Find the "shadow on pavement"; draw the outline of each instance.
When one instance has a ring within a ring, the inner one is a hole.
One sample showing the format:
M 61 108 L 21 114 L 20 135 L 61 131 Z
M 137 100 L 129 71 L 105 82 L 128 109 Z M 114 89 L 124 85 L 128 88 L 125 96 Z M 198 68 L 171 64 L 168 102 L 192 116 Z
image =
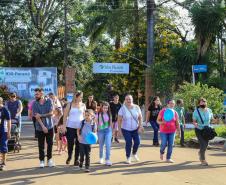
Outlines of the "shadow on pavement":
M 91 172 L 89 175 L 97 176 L 101 175 L 105 175 L 117 173 L 121 173 L 123 175 L 130 175 L 151 173 L 164 172 L 176 171 L 183 170 L 193 170 L 221 168 L 226 167 L 226 164 L 213 164 L 207 167 L 200 166 L 199 164 L 193 164 L 192 165 L 193 161 L 188 161 L 178 164 L 167 164 L 163 166 L 149 166 L 151 165 L 163 162 L 147 161 L 146 162 L 142 162 L 129 165 L 125 164 L 121 162 L 119 163 L 115 163 L 113 166 L 109 167 L 101 165 L 97 165 L 93 164 L 91 168 Z M 56 176 L 68 174 L 84 174 L 84 172 L 73 166 L 60 165 L 53 168 L 49 168 L 47 167 L 43 169 L 37 168 L 24 168 L 2 172 L 0 174 L 0 184 L 22 185 L 26 185 L 36 183 L 36 180 L 46 177 Z

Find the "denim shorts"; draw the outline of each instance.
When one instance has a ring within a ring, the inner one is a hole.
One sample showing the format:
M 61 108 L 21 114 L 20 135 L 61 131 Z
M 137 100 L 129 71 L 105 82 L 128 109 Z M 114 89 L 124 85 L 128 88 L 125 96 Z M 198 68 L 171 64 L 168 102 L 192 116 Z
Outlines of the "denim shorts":
M 8 144 L 7 132 L 4 132 L 0 131 L 0 153 L 7 153 L 8 152 L 8 148 L 7 144 Z

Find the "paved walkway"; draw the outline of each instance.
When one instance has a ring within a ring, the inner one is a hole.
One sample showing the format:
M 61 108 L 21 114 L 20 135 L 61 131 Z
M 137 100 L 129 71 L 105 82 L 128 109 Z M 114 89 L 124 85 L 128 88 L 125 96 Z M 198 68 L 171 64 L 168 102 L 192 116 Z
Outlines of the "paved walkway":
M 210 164 L 207 168 L 199 165 L 197 154 L 198 150 L 194 149 L 175 147 L 173 155 L 175 162 L 174 164 L 168 164 L 159 160 L 159 148 L 153 147 L 151 145 L 152 143 L 149 139 L 151 132 L 148 128 L 142 136 L 142 145 L 139 151 L 140 162 L 129 165 L 124 163 L 125 159 L 124 143 L 113 145 L 112 154 L 113 167 L 108 167 L 98 164 L 98 146 L 94 145 L 92 149 L 91 162 L 91 173 L 87 174 L 79 170 L 73 166 L 65 166 L 66 154 L 58 155 L 54 150 L 54 160 L 57 166 L 53 168 L 38 169 L 39 162 L 38 158 L 37 141 L 28 138 L 32 135 L 32 126 L 24 126 L 28 128 L 24 130 L 28 139 L 22 139 L 23 150 L 19 153 L 10 153 L 8 158 L 7 171 L 0 172 L 0 184 L 3 185 L 7 184 L 14 185 L 26 185 L 30 184 L 51 185 L 104 185 L 167 185 L 165 184 L 174 185 L 226 185 L 226 153 L 219 150 L 207 150 L 207 158 Z

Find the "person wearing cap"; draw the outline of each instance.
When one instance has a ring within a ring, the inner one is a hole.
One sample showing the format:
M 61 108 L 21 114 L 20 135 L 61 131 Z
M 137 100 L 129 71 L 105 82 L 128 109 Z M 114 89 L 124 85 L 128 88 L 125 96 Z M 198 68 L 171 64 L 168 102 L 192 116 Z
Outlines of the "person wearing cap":
M 13 124 L 15 120 L 17 125 L 19 130 L 19 135 L 21 131 L 21 114 L 23 110 L 23 106 L 21 100 L 19 100 L 16 94 L 17 93 L 10 93 L 9 100 L 10 101 L 6 101 L 5 105 L 8 110 L 9 110 L 11 117 L 11 121 Z
M 41 88 L 36 88 L 35 91 L 35 97 L 36 101 L 33 103 L 32 108 L 32 114 L 35 118 L 35 122 L 36 126 L 38 140 L 39 156 L 40 164 L 40 168 L 44 168 L 45 166 L 45 161 L 44 163 L 45 155 L 45 140 L 47 144 L 47 160 L 48 160 L 47 164 L 50 168 L 51 167 L 55 166 L 52 159 L 53 138 L 54 134 L 53 129 L 53 122 L 52 118 L 53 114 L 53 105 L 51 100 L 49 99 L 45 99 L 43 89 Z
M 0 165 L 0 170 L 4 170 L 6 166 L 6 157 L 8 150 L 8 148 L 7 143 L 8 145 L 8 140 L 11 136 L 11 120 L 9 111 L 4 107 L 3 103 L 3 99 L 4 98 L 0 97 L 0 160 L 1 158 Z

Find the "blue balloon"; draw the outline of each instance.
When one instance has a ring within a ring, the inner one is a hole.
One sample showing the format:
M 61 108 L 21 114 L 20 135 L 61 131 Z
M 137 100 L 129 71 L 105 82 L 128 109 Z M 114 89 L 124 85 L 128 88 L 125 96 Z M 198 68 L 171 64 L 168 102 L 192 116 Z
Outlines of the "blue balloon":
M 163 117 L 166 122 L 170 122 L 174 117 L 174 113 L 175 114 L 173 109 L 167 108 L 164 113 Z
M 89 132 L 85 138 L 85 141 L 89 144 L 96 144 L 98 139 L 97 134 L 93 133 L 94 132 Z

